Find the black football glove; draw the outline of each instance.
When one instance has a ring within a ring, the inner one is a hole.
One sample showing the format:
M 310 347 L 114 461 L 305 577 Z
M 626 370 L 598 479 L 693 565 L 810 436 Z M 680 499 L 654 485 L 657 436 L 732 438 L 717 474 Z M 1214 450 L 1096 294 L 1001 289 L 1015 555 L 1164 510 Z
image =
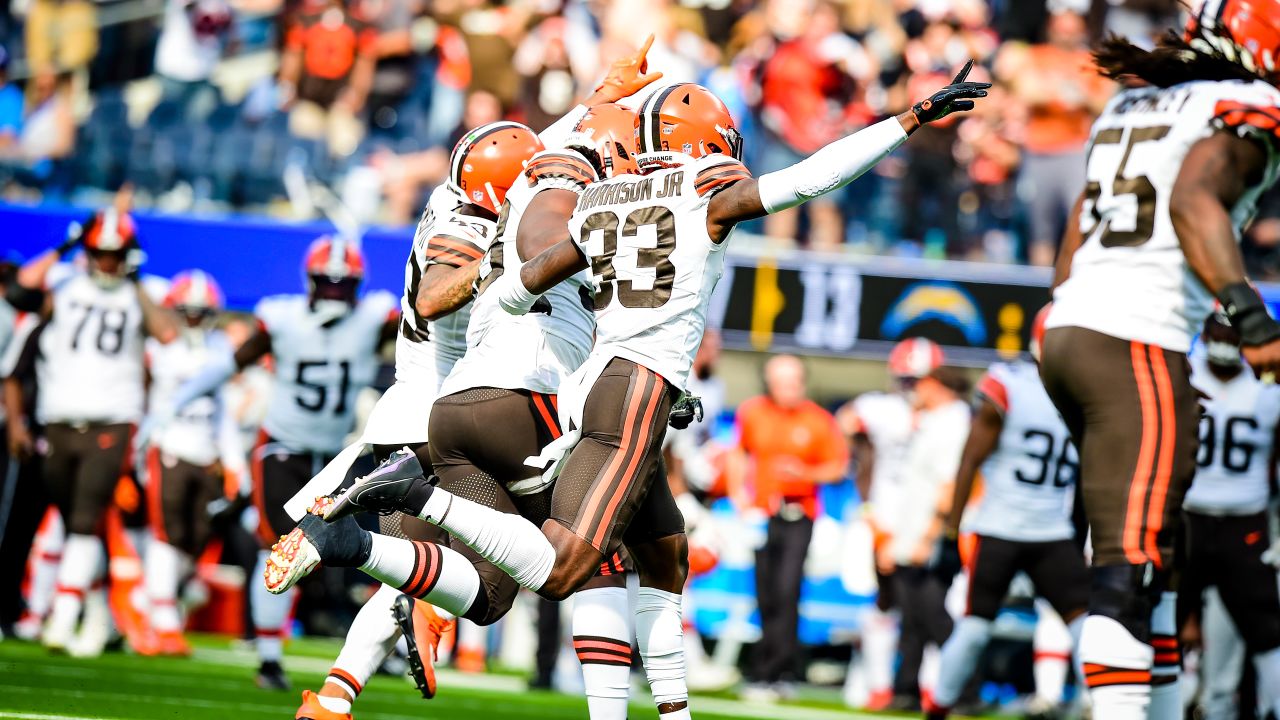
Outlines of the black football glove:
M 1240 333 L 1242 345 L 1248 347 L 1260 347 L 1280 337 L 1280 323 L 1270 316 L 1266 306 L 1256 290 L 1247 281 L 1240 281 L 1227 286 L 1219 293 L 1218 298 L 1233 328 Z
M 937 576 L 945 583 L 949 584 L 954 577 L 960 572 L 963 566 L 958 545 L 958 539 L 944 536 L 939 541 L 935 553 L 933 569 Z
M 684 391 L 673 404 L 669 413 L 668 424 L 675 429 L 685 429 L 694 421 L 701 422 L 703 418 L 703 407 L 699 397 Z
M 930 97 L 915 104 L 911 110 L 921 125 L 936 121 L 956 112 L 968 111 L 974 108 L 973 98 L 987 97 L 986 90 L 991 87 L 991 83 L 965 82 L 974 62 L 970 59 L 951 83 L 936 92 Z

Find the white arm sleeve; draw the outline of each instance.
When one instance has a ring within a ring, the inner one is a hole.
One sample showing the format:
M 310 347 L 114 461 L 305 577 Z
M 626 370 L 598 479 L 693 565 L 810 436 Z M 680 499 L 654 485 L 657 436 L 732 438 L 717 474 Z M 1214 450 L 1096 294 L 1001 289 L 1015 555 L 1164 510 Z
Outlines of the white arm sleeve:
M 565 115 L 538 135 L 545 148 L 552 149 L 562 147 L 567 136 L 587 112 L 588 108 L 580 104 L 572 109 Z
M 234 355 L 228 345 L 214 352 L 206 364 L 198 373 L 182 384 L 174 394 L 171 411 L 175 413 L 197 398 L 215 391 L 233 377 L 237 371 Z
M 490 290 L 495 293 L 496 299 L 503 310 L 512 315 L 521 315 L 526 314 L 537 300 L 538 296 L 528 290 L 521 280 L 518 272 L 507 272 L 496 280 Z
M 758 180 L 758 191 L 764 207 L 769 214 L 790 208 L 843 187 L 878 163 L 907 139 L 907 135 L 897 118 L 890 118 L 829 144 L 804 160 L 784 169 L 761 176 Z

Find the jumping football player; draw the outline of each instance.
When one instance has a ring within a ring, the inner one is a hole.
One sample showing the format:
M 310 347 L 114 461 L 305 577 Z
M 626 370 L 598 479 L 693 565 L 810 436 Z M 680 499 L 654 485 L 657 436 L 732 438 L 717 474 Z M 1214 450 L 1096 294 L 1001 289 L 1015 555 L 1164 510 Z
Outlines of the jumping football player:
M 972 99 L 986 95 L 985 84 L 964 82 L 967 66 L 953 83 L 909 111 L 838 142 L 793 167 L 753 180 L 740 161 L 741 139 L 724 104 L 706 88 L 678 83 L 651 93 L 640 109 L 635 127 L 640 175 L 619 175 L 555 201 L 573 209 L 569 237 L 524 264 L 519 273 L 506 272 L 488 290 L 503 309 L 517 315 L 536 309 L 542 294 L 590 266 L 595 284 L 596 343 L 591 356 L 560 391 L 570 417 L 581 435 L 561 470 L 553 492 L 553 513 L 541 530 L 526 520 L 459 498 L 428 483 L 409 457 L 402 458 L 358 481 L 328 512 L 330 520 L 362 509 L 393 508 L 412 512 L 450 532 L 512 575 L 520 584 L 550 599 L 561 599 L 583 585 L 607 555 L 624 542 L 639 567 L 642 585 L 635 613 L 640 650 L 661 715 L 668 720 L 689 717 L 680 643 L 680 598 L 688 566 L 681 515 L 658 468 L 667 416 L 685 381 L 704 328 L 707 306 L 722 269 L 724 244 L 736 223 L 798 204 L 847 184 L 899 145 L 921 125 L 974 105 Z
M 589 354 L 595 321 L 583 300 L 589 278 L 585 274 L 548 295 L 545 312 L 513 317 L 493 303 L 478 303 L 473 310 L 466 353 L 445 381 L 431 417 L 431 459 L 441 484 L 464 498 L 541 523 L 550 514 L 550 481 L 525 463 L 561 436 L 554 390 Z M 485 626 L 507 613 L 519 587 L 509 575 L 458 541 L 414 542 L 368 535 L 349 521 L 330 526 L 310 516 L 273 551 L 266 583 L 273 591 L 287 588 L 320 560 L 332 565 L 356 565 L 390 586 Z M 597 720 L 621 720 L 626 717 L 631 653 L 627 596 L 619 567 L 610 562 L 574 600 L 575 643 L 582 666 L 591 717 Z M 511 187 L 501 211 L 500 231 L 481 268 L 481 293 L 503 272 L 519 272 L 522 243 L 531 255 L 541 248 L 527 245 L 524 220 L 533 200 L 549 188 L 585 188 L 584 174 L 593 170 L 579 154 L 550 149 L 533 156 L 523 174 L 530 180 Z M 635 113 L 613 104 L 593 107 L 575 127 L 575 136 L 589 136 L 618 173 L 634 167 L 633 154 L 613 143 L 629 141 Z
M 154 303 L 134 279 L 140 256 L 136 226 L 129 214 L 115 208 L 99 212 L 55 250 L 48 251 L 24 265 L 9 290 L 9 301 L 20 310 L 42 311 L 46 321 L 27 339 L 28 359 L 34 363 L 38 389 L 35 420 L 43 427 L 48 449 L 43 458 L 43 477 L 50 496 L 61 512 L 67 534 L 58 573 L 57 591 L 41 641 L 52 650 L 67 650 L 79 623 L 86 592 L 105 569 L 104 547 L 98 536 L 105 513 L 112 504 L 118 482 L 130 469 L 133 456 L 132 440 L 136 424 L 142 419 L 144 399 L 143 338 L 150 336 L 167 343 L 178 335 L 177 319 Z M 88 272 L 71 271 L 59 279 L 49 279 L 56 264 L 82 247 L 87 258 Z
M 1016 573 L 1026 572 L 1037 592 L 1078 635 L 1088 601 L 1088 573 L 1081 550 L 1075 542 L 1071 513 L 1078 462 L 1067 430 L 1045 392 L 1035 363 L 1019 361 L 992 365 L 977 387 L 978 404 L 957 475 L 951 508 L 944 527 L 941 569 L 948 579 L 960 568 L 958 537 L 976 476 L 981 471 L 984 489 L 980 505 L 970 513 L 966 527 L 978 537 L 969 565 L 967 609 L 942 649 L 940 675 L 932 701 L 926 704 L 926 718 L 945 718 L 961 694 L 990 639 L 993 624 Z M 1069 662 L 1056 657 L 1048 666 L 1036 661 L 1036 698 L 1043 712 L 1053 712 L 1061 702 Z M 1031 355 L 1038 361 L 1046 307 L 1033 322 Z
M 362 253 L 351 241 L 323 236 L 310 245 L 303 265 L 308 284 L 307 295 L 283 295 L 264 298 L 255 310 L 259 328 L 237 351 L 217 353 L 201 371 L 176 391 L 170 405 L 159 407 L 150 435 L 162 432 L 186 405 L 216 390 L 237 373 L 269 353 L 275 358 L 275 375 L 268 410 L 251 457 L 252 499 L 259 512 L 259 533 L 264 549 L 260 554 L 258 573 L 264 571 L 270 545 L 293 524 L 282 506 L 340 451 L 355 422 L 356 393 L 375 379 L 378 347 L 398 329 L 400 319 L 394 296 L 380 290 L 360 297 L 358 293 L 366 265 Z M 270 594 L 255 580 L 251 602 L 259 660 L 258 685 L 267 689 L 288 689 L 288 682 L 281 666 L 283 630 L 293 602 L 289 596 Z
M 1083 626 L 1080 653 L 1097 720 L 1177 717 L 1176 647 L 1153 647 L 1154 635 L 1174 635 L 1173 594 L 1166 592 L 1183 498 L 1194 474 L 1199 411 L 1185 356 L 1216 296 L 1242 337 L 1244 355 L 1256 374 L 1280 369 L 1280 328 L 1248 282 L 1237 243 L 1241 226 L 1252 216 L 1258 198 L 1280 175 L 1280 94 L 1275 56 L 1280 52 L 1280 3 L 1275 0 L 1208 0 L 1194 13 L 1182 37 L 1170 33 L 1152 50 L 1142 50 L 1121 39 L 1108 39 L 1094 56 L 1104 75 L 1129 81 L 1094 124 L 1087 160 L 1087 181 L 1057 264 L 1053 305 L 1047 323 L 1040 373 L 1080 452 L 1080 484 L 1093 547 L 1089 612 Z
M 1206 320 L 1201 337 L 1206 353 L 1192 359 L 1192 384 L 1204 395 L 1196 475 L 1183 503 L 1186 538 L 1186 555 L 1179 592 L 1179 628 L 1186 620 L 1187 609 L 1202 605 L 1199 599 L 1207 587 L 1215 586 L 1226 610 L 1243 636 L 1257 674 L 1259 696 L 1271 704 L 1258 710 L 1280 715 L 1280 603 L 1276 567 L 1265 559 L 1271 535 L 1267 510 L 1272 498 L 1271 481 L 1280 426 L 1280 387 L 1258 381 L 1243 363 L 1239 350 L 1240 334 L 1215 312 Z M 1208 678 L 1224 672 L 1224 668 L 1205 667 Z M 1165 650 L 1156 647 L 1157 658 Z
M 185 567 L 203 550 L 213 531 L 211 510 L 248 490 L 248 473 L 238 431 L 219 390 L 188 403 L 161 432 L 150 437 L 146 455 L 146 495 L 152 540 L 145 555 L 144 581 L 149 608 L 148 632 L 142 647 L 134 648 L 145 654 L 185 656 L 191 651 L 184 637 L 176 598 Z M 168 405 L 180 387 L 203 368 L 213 355 L 228 352 L 226 338 L 211 327 L 223 304 L 221 289 L 209 274 L 196 270 L 177 274 L 163 304 L 177 313 L 183 323 L 178 339 L 166 344 L 149 340 L 146 350 L 150 382 L 149 404 L 153 408 Z

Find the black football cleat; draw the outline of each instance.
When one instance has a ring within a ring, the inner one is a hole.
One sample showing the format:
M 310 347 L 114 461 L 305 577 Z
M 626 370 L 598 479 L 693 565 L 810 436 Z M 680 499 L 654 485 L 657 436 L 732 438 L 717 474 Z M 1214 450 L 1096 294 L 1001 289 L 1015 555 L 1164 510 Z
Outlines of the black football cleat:
M 322 517 L 328 522 L 333 522 L 341 518 L 361 512 L 373 512 L 383 515 L 398 511 L 413 516 L 418 516 L 435 485 L 425 477 L 425 472 L 413 452 L 406 447 L 394 452 L 368 475 L 356 479 L 354 484 L 338 495 Z
M 259 689 L 285 691 L 290 689 L 291 685 L 280 663 L 276 661 L 263 661 L 259 667 L 256 679 L 256 683 Z

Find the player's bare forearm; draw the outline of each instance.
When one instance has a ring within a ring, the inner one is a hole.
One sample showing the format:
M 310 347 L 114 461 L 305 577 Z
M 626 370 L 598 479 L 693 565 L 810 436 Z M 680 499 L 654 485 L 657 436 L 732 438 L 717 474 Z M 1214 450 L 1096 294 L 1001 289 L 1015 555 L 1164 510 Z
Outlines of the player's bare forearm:
M 570 190 L 553 188 L 541 190 L 533 197 L 522 216 L 517 231 L 517 252 L 521 261 L 525 262 L 564 240 L 568 235 L 568 222 L 576 206 L 578 194 Z
M 50 249 L 22 265 L 15 276 L 16 284 L 28 290 L 38 290 L 42 289 L 49 271 L 59 260 L 60 254 L 58 249 Z
M 155 304 L 140 283 L 135 283 L 135 289 L 141 309 L 145 328 L 147 333 L 162 343 L 169 343 L 178 337 L 179 329 L 179 322 L 173 311 Z
M 571 240 L 566 239 L 540 253 L 522 266 L 520 273 L 520 281 L 530 292 L 536 295 L 543 294 L 565 279 L 588 267 L 587 261 Z
M 474 293 L 474 284 L 477 278 L 480 261 L 474 261 L 458 268 L 437 264 L 429 266 L 423 276 L 415 300 L 415 309 L 419 315 L 430 320 L 437 320 L 454 312 L 472 300 Z
M 1083 236 L 1080 230 L 1078 221 L 1084 203 L 1084 193 L 1082 192 L 1075 203 L 1067 218 L 1067 222 L 1058 256 L 1055 262 L 1054 275 L 1051 287 L 1051 292 L 1063 283 L 1069 276 L 1074 255 L 1083 242 Z
M 1003 427 L 1003 418 L 995 407 L 988 401 L 982 401 L 972 421 L 952 492 L 951 501 L 944 526 L 944 533 L 953 538 L 958 534 L 965 507 L 969 500 L 978 470 L 995 449 Z
M 271 352 L 272 346 L 271 334 L 260 328 L 247 339 L 234 353 L 234 359 L 236 370 L 241 370 L 253 364 Z
M 875 449 L 868 436 L 864 433 L 855 433 L 851 441 L 855 470 L 855 485 L 863 502 L 869 501 L 875 462 Z
M 1189 266 L 1209 291 L 1216 295 L 1229 285 L 1245 281 L 1246 275 L 1230 211 L 1251 184 L 1257 181 L 1264 167 L 1265 155 L 1254 142 L 1223 133 L 1216 133 L 1197 142 L 1188 153 L 1173 189 L 1170 201 L 1170 214 L 1176 234 Z

